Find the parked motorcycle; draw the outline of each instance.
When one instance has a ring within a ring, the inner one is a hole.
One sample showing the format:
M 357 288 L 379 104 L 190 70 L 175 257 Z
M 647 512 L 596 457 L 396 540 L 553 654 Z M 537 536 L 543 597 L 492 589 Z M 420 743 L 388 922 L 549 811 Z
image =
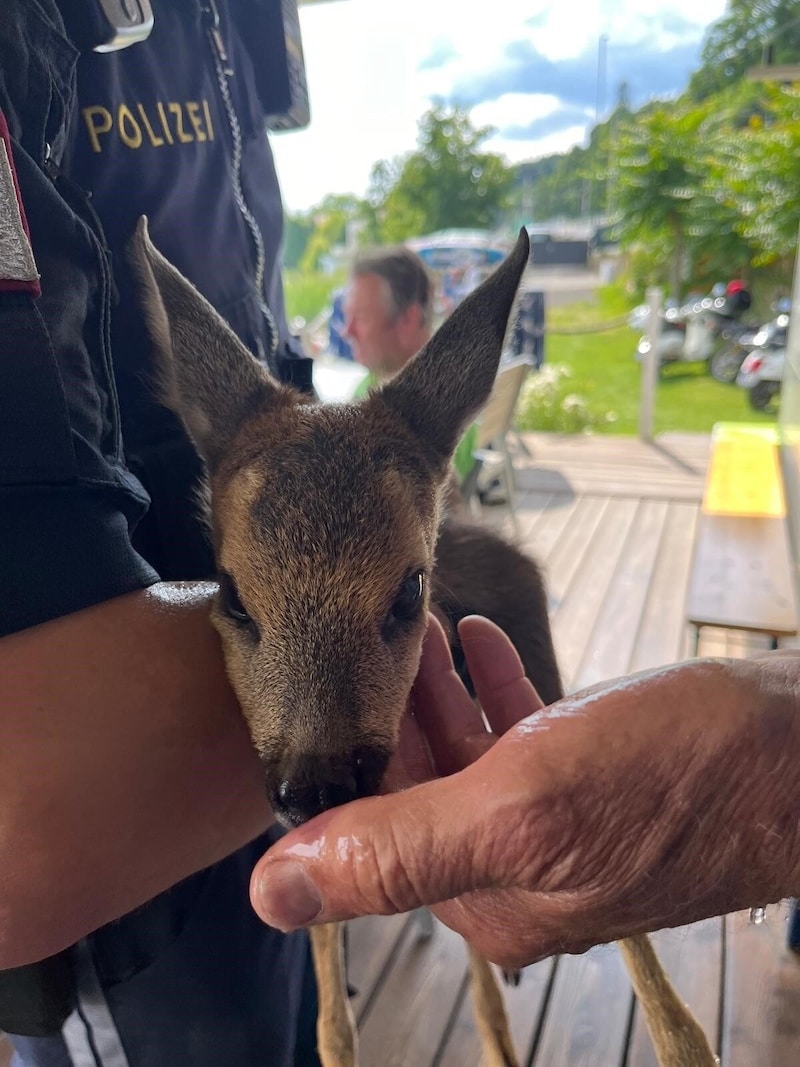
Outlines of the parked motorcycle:
M 786 354 L 786 343 L 789 321 L 789 314 L 780 314 L 777 318 L 766 324 L 754 335 L 751 351 L 745 357 L 736 378 L 736 384 L 747 390 L 749 403 L 754 410 L 763 411 L 772 411 L 776 410 L 780 392 Z
M 731 329 L 730 343 L 719 349 L 711 357 L 709 366 L 712 377 L 723 383 L 734 383 L 744 360 L 753 349 L 761 347 L 763 339 L 762 331 L 769 328 L 768 324 L 756 330 L 737 322 Z M 777 316 L 788 315 L 791 308 L 791 299 L 782 297 L 772 306 Z M 781 347 L 779 343 L 772 347 Z
M 735 338 L 739 338 L 746 329 L 753 329 L 740 324 L 739 317 L 750 307 L 750 295 L 741 282 L 735 281 L 726 286 L 716 286 L 710 295 L 680 307 L 669 305 L 660 311 L 661 327 L 658 342 L 658 358 L 660 372 L 668 365 L 679 362 L 711 362 L 715 354 L 729 347 Z M 635 308 L 629 320 L 631 326 L 645 328 L 650 311 L 646 304 Z M 651 341 L 645 333 L 637 344 L 637 359 L 641 360 L 650 350 Z

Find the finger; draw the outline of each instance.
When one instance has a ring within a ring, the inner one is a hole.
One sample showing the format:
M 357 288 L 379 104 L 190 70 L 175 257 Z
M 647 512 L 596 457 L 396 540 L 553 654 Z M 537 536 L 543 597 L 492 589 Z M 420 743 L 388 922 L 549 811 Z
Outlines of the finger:
M 418 723 L 408 709 L 401 720 L 398 747 L 391 759 L 381 786 L 381 792 L 394 792 L 431 779 L 437 776 L 432 757 L 424 735 Z
M 283 837 L 257 864 L 251 882 L 251 901 L 257 913 L 271 925 L 284 930 L 366 914 L 390 914 L 440 902 L 491 884 L 500 886 L 513 875 L 506 871 L 506 855 L 498 856 L 494 805 L 487 801 L 480 783 L 493 771 L 481 769 L 480 762 L 459 775 L 433 781 L 398 794 L 361 800 L 327 812 Z M 509 872 L 517 860 L 509 856 Z
M 524 668 L 517 652 L 507 635 L 493 622 L 480 616 L 467 616 L 459 622 L 458 631 L 478 699 L 493 732 L 500 736 L 522 719 L 538 711 L 544 706 L 533 685 L 525 675 Z
M 424 732 L 437 770 L 446 775 L 462 769 L 485 752 L 492 742 L 479 709 L 468 693 L 454 669 L 449 647 L 441 627 L 432 616 L 425 641 L 419 670 L 412 693 L 412 705 L 415 718 Z

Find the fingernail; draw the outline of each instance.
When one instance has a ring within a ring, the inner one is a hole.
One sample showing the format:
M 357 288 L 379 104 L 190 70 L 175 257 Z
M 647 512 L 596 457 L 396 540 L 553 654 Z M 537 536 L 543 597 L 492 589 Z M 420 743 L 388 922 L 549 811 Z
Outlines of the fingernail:
M 267 865 L 261 876 L 258 888 L 259 911 L 266 922 L 280 930 L 287 931 L 306 925 L 318 917 L 322 909 L 322 900 L 318 890 L 301 865 L 291 860 L 281 860 Z

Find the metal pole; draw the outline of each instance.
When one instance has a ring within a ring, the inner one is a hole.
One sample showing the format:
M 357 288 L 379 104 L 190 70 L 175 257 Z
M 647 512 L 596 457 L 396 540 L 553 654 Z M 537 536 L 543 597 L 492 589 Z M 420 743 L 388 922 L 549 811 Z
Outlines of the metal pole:
M 649 343 L 648 349 L 642 359 L 641 396 L 639 426 L 639 435 L 641 439 L 648 442 L 653 440 L 653 429 L 655 402 L 655 394 L 659 363 L 658 353 L 661 330 L 661 322 L 660 313 L 663 301 L 663 290 L 659 287 L 649 287 L 645 296 L 649 311 L 646 331 Z

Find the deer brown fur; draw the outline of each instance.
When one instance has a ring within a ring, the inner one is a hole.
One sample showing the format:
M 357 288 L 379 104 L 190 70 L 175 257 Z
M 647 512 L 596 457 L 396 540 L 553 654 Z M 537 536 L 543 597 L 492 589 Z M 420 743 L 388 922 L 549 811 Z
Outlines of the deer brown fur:
M 376 791 L 398 740 L 399 725 L 419 662 L 427 609 L 432 608 L 451 625 L 473 611 L 494 619 L 515 642 L 527 672 L 546 704 L 562 695 L 549 627 L 544 587 L 536 564 L 494 534 L 443 512 L 450 459 L 462 431 L 490 395 L 508 321 L 529 249 L 525 230 L 505 263 L 460 306 L 401 374 L 359 403 L 324 406 L 274 381 L 203 298 L 151 245 L 142 219 L 133 246 L 148 321 L 159 359 L 163 400 L 181 417 L 207 467 L 212 532 L 220 584 L 213 611 L 231 680 L 264 768 L 267 795 L 278 819 L 291 827 L 334 805 Z M 339 933 L 322 927 L 312 933 L 320 996 L 319 1045 L 324 1067 L 348 1067 L 356 1062 L 356 1042 L 344 986 Z M 515 1064 L 500 996 L 487 964 L 470 957 L 487 1063 L 501 1067 Z M 666 980 L 651 952 L 635 956 L 648 974 L 657 969 L 655 1013 L 669 1003 L 660 1058 L 668 1067 L 705 1067 L 715 1061 L 690 1015 L 696 1049 L 669 1059 L 669 1032 L 685 1028 L 681 1003 L 663 996 Z

